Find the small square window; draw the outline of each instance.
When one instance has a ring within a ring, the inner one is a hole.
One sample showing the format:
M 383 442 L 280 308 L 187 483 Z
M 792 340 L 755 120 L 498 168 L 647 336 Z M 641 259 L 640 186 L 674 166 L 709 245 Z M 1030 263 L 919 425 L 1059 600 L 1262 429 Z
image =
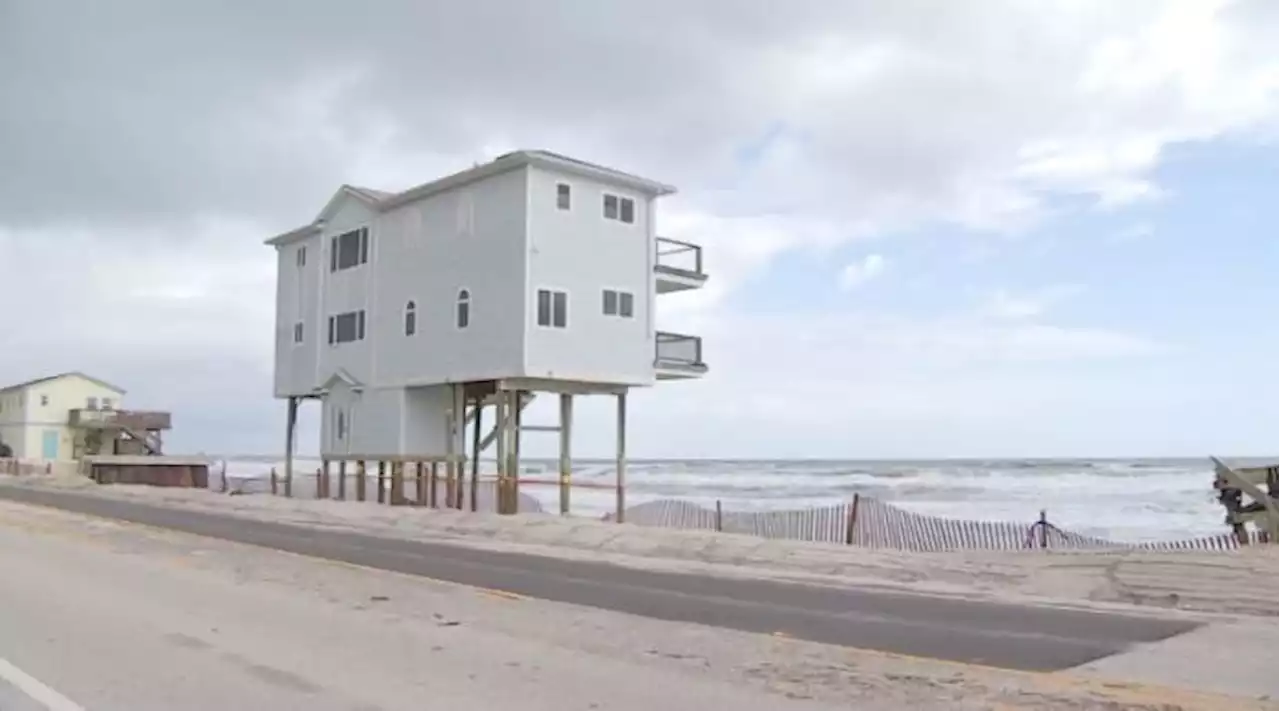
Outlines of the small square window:
M 634 211 L 635 207 L 634 200 L 629 198 L 620 198 L 620 221 L 627 224 L 633 224 L 635 219 Z
M 561 210 L 571 210 L 571 186 L 564 183 L 558 183 L 556 187 L 557 191 L 556 200 L 557 198 L 557 208 Z
M 618 219 L 619 207 L 619 199 L 616 195 L 605 194 L 603 198 L 603 214 L 606 219 L 614 220 Z
M 88 397 L 86 400 L 86 405 L 87 409 L 92 410 L 98 410 L 98 399 L 95 397 Z
M 48 395 L 43 395 L 43 393 L 40 397 L 40 406 L 48 406 L 49 402 L 49 398 Z
M 617 315 L 619 307 L 619 293 L 612 290 L 603 290 L 603 296 L 602 311 L 604 315 Z
M 618 315 L 624 318 L 634 318 L 634 294 L 627 292 L 620 292 L 618 296 Z
M 110 398 L 103 398 L 101 404 L 103 410 L 109 411 L 113 410 L 114 406 L 113 400 Z

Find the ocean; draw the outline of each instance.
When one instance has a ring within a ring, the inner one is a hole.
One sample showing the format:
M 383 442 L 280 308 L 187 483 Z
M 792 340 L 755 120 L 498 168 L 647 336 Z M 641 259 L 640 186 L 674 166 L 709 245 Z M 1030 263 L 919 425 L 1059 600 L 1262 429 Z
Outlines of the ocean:
M 630 460 L 627 473 L 628 504 L 667 498 L 682 499 L 713 507 L 718 499 L 726 511 L 806 508 L 849 500 L 855 494 L 873 497 L 918 513 L 968 520 L 1034 522 L 1043 508 L 1050 522 L 1065 530 L 1122 541 L 1172 540 L 1224 533 L 1223 513 L 1212 488 L 1212 464 L 1206 459 L 1106 459 L 895 461 L 840 461 Z M 574 486 L 572 514 L 598 517 L 614 509 L 613 462 L 604 460 L 577 460 L 572 475 Z M 272 466 L 282 469 L 282 462 L 266 457 L 227 457 L 229 479 L 266 479 Z M 556 464 L 553 460 L 524 459 L 522 479 L 555 480 Z M 550 485 L 522 484 L 521 491 L 539 499 L 549 511 L 557 509 L 557 487 Z M 1275 459 L 1230 458 L 1232 465 L 1274 464 Z M 314 459 L 297 459 L 297 472 L 314 472 L 320 463 Z M 495 471 L 492 461 L 482 464 L 482 473 Z

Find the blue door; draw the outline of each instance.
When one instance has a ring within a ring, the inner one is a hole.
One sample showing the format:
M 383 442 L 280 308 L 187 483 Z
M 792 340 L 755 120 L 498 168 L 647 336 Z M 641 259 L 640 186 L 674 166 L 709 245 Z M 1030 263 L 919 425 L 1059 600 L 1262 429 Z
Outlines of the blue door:
M 42 457 L 47 460 L 58 460 L 59 438 L 59 432 L 56 430 L 45 430 L 42 434 Z

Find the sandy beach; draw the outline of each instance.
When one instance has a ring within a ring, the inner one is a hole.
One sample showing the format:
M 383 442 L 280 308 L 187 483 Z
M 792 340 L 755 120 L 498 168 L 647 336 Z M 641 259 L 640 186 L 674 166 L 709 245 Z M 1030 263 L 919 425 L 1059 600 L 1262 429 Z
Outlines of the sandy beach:
M 796 701 L 868 708 L 1132 708 L 1138 710 L 1277 708 L 1250 670 L 1239 679 L 1184 668 L 1186 660 L 1211 657 L 1240 629 L 1257 645 L 1280 638 L 1265 590 L 1280 583 L 1280 557 L 1268 547 L 1236 553 L 1028 553 L 924 555 L 797 542 L 768 541 L 736 535 L 651 529 L 547 516 L 495 516 L 384 507 L 368 503 L 302 500 L 144 487 L 99 487 L 80 479 L 4 478 L 0 486 L 55 489 L 260 520 L 505 551 L 533 552 L 571 559 L 606 561 L 631 568 L 852 585 L 992 600 L 1183 615 L 1210 622 L 1200 632 L 1086 666 L 1073 673 L 1036 674 L 875 652 L 677 623 L 524 598 L 516 603 L 471 592 L 466 604 L 484 606 L 467 617 L 503 634 L 537 635 L 539 642 L 636 664 L 702 673 Z M 396 604 L 377 608 L 413 617 L 439 603 L 413 603 L 423 586 L 407 576 L 318 562 L 257 548 L 4 502 L 5 518 L 104 532 L 106 541 L 147 541 L 121 545 L 135 556 L 152 556 L 152 546 L 169 546 L 169 556 L 189 557 L 189 565 L 205 568 L 222 555 L 246 583 L 261 579 L 292 585 L 333 602 L 360 600 L 389 589 Z M 1242 648 L 1244 658 L 1266 658 L 1267 650 Z M 195 540 L 201 555 L 188 555 Z
M 1119 605 L 1127 609 L 1277 616 L 1277 550 L 1272 546 L 1228 552 L 975 552 L 923 553 L 868 549 L 810 542 L 766 540 L 749 536 L 648 528 L 548 515 L 499 516 L 451 511 L 381 506 L 371 503 L 294 499 L 261 495 L 229 496 L 206 491 L 128 486 L 100 487 L 77 477 L 3 477 L 2 485 L 87 491 L 97 496 L 114 497 L 250 518 L 420 540 L 441 541 L 498 550 L 521 551 L 566 558 L 580 557 L 654 570 L 714 572 L 718 575 L 759 577 L 904 589 L 970 598 L 1032 601 L 1037 603 L 1103 609 Z

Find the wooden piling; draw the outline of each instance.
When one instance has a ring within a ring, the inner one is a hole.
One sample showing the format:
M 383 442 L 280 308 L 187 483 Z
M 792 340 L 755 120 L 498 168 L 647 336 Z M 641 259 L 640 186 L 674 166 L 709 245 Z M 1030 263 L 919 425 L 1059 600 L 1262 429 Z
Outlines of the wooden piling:
M 483 415 L 483 397 L 474 398 L 475 418 L 473 429 L 471 453 L 470 511 L 474 512 L 478 511 L 479 484 L 479 465 Z
M 428 505 L 432 508 L 438 508 L 438 495 L 439 463 L 433 460 L 429 466 L 428 501 Z
M 376 501 L 379 505 L 385 503 L 386 493 L 386 477 L 387 473 L 385 460 L 379 460 L 377 466 L 377 483 Z
M 356 500 L 363 503 L 366 499 L 367 464 L 364 459 L 356 461 Z
M 718 533 L 723 531 L 723 521 L 722 500 L 717 499 L 715 503 L 715 529 Z
M 425 485 L 425 464 L 421 461 L 417 461 L 414 466 L 415 496 L 416 505 L 420 507 L 425 507 L 427 503 L 427 493 Z
M 571 461 L 572 429 L 572 417 L 573 395 L 563 392 L 560 396 L 559 437 L 559 510 L 561 515 L 570 515 L 571 481 L 572 468 Z
M 278 491 L 278 481 L 276 469 L 273 466 L 270 471 L 270 488 L 272 496 L 277 495 Z
M 346 500 L 347 460 L 340 460 L 338 463 L 338 487 L 337 496 L 338 500 Z

